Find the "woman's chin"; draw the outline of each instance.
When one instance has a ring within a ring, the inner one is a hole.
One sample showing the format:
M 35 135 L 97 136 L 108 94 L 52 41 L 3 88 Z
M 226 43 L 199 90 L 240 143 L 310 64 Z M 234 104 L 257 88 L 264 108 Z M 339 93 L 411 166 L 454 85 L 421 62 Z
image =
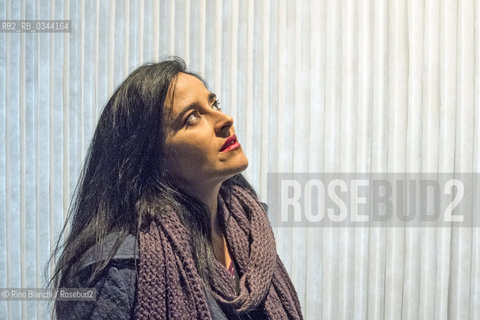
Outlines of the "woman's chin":
M 236 174 L 240 173 L 247 169 L 248 165 L 248 160 L 246 156 L 243 157 L 245 158 L 241 160 L 243 161 L 239 161 L 238 167 L 236 171 L 237 171 Z
M 237 164 L 236 166 L 233 166 L 229 168 L 225 172 L 224 176 L 222 180 L 224 181 L 229 179 L 234 176 L 243 172 L 248 166 L 248 161 L 245 157 L 245 161 Z

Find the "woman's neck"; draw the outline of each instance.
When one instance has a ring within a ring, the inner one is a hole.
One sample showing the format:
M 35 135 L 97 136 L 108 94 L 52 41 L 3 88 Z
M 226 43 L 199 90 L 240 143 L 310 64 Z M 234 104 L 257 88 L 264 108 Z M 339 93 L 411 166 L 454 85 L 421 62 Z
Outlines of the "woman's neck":
M 207 206 L 210 215 L 210 219 L 212 234 L 221 234 L 221 231 L 217 216 L 218 196 L 221 184 L 222 183 L 218 183 L 213 185 L 207 185 L 205 184 L 200 186 L 188 185 L 186 184 L 181 187 L 189 194 L 200 201 Z
M 204 185 L 199 188 L 194 188 L 191 184 L 188 188 L 184 188 L 188 193 L 202 202 L 207 206 L 210 215 L 211 233 L 210 241 L 212 246 L 213 252 L 217 260 L 228 269 L 231 262 L 231 258 L 224 235 L 223 234 L 218 215 L 218 196 L 221 184 L 210 186 Z

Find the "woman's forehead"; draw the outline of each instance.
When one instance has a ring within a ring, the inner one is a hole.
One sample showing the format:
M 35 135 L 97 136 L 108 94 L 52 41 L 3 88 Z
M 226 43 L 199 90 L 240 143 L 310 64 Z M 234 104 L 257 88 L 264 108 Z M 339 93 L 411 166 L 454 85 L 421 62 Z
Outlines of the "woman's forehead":
M 171 83 L 165 104 L 170 110 L 173 115 L 177 114 L 181 112 L 183 108 L 193 103 L 200 102 L 200 100 L 204 99 L 208 100 L 211 93 L 205 86 L 201 80 L 194 76 L 189 74 L 183 73 L 179 73 Z

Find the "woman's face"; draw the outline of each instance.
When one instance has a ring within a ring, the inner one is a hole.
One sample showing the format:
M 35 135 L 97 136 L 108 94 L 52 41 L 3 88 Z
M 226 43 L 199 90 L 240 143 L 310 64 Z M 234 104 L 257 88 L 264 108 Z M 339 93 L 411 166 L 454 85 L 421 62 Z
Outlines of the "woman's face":
M 176 80 L 172 82 L 165 104 L 165 123 L 167 166 L 168 171 L 182 186 L 195 187 L 220 183 L 245 169 L 248 165 L 248 161 L 240 145 L 236 139 L 232 118 L 220 111 L 215 95 L 206 89 L 203 83 L 196 77 L 183 73 L 179 73 Z

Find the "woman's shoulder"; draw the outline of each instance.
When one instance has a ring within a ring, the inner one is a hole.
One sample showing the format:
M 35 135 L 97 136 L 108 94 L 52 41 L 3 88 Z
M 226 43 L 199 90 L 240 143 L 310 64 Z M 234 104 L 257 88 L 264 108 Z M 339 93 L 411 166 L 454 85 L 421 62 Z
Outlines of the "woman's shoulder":
M 91 288 L 94 292 L 94 299 L 86 301 L 62 301 L 57 309 L 57 318 L 62 319 L 133 319 L 136 285 L 136 277 L 135 260 L 138 259 L 138 247 L 136 243 L 136 239 L 134 235 L 129 235 L 124 239 L 107 265 L 91 283 L 90 278 L 93 268 L 96 263 L 100 263 L 108 258 L 118 238 L 119 234 L 109 234 L 102 242 L 98 243 L 84 253 L 82 257 L 83 264 L 79 272 L 69 282 L 68 287 L 73 288 Z
M 112 253 L 120 236 L 118 233 L 110 233 L 104 239 L 87 250 L 82 257 L 82 264 L 80 271 L 76 280 L 79 287 L 91 287 L 93 284 L 97 289 L 101 289 L 101 294 L 112 292 L 116 294 L 131 292 L 135 288 L 136 280 L 136 267 L 139 257 L 139 251 L 136 237 L 129 233 L 119 244 L 112 256 Z M 108 260 L 111 255 L 112 257 L 108 262 L 105 267 L 95 278 L 91 284 L 90 277 L 96 265 L 101 264 Z
M 120 235 L 118 232 L 111 232 L 104 239 L 87 250 L 82 257 L 83 264 L 82 265 L 82 269 L 87 267 L 93 264 L 101 262 L 107 259 L 111 254 Z M 139 252 L 137 238 L 132 234 L 128 234 L 121 242 L 119 246 L 116 250 L 111 260 L 135 260 L 139 259 Z
M 133 319 L 134 313 L 135 292 L 136 284 L 136 274 L 135 269 L 124 266 L 117 266 L 111 263 L 103 270 L 101 275 L 93 283 L 86 285 L 87 280 L 89 276 L 87 269 L 82 270 L 74 280 L 74 288 L 88 288 L 93 290 L 93 294 L 89 300 L 64 301 L 58 301 L 57 312 L 57 319 Z
M 261 202 L 260 200 L 260 203 L 262 206 L 266 214 L 267 213 L 268 215 L 268 206 L 265 202 Z

